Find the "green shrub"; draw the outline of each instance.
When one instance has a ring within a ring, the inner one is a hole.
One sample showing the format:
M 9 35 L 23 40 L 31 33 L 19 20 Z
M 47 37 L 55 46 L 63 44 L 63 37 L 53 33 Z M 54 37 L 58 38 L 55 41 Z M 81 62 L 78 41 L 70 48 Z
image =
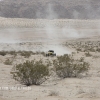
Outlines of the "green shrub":
M 81 73 L 86 72 L 84 71 L 88 71 L 89 67 L 89 64 L 85 62 L 75 61 L 72 57 L 68 55 L 63 55 L 65 56 L 61 56 L 57 57 L 57 60 L 54 60 L 53 63 L 55 67 L 56 72 L 58 76 L 63 78 L 70 77 L 76 77 Z
M 47 77 L 49 74 L 49 70 L 46 64 L 45 66 L 41 60 L 39 61 L 26 61 L 25 63 L 21 64 L 19 64 L 15 66 L 14 67 L 11 73 L 13 74 L 13 78 L 16 80 L 17 80 L 22 83 L 28 86 L 34 84 L 35 85 L 39 85 L 43 83 L 45 80 L 46 82 Z

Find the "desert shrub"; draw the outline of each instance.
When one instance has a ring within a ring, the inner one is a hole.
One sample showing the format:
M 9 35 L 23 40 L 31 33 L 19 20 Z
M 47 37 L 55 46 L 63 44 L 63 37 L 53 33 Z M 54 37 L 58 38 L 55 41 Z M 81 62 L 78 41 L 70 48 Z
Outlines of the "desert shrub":
M 84 61 L 84 57 L 81 57 L 79 61 L 82 62 Z
M 52 66 L 52 63 L 48 58 L 45 62 L 47 65 L 48 66 Z
M 50 96 L 58 96 L 59 94 L 59 93 L 55 91 L 51 91 L 49 95 Z
M 46 54 L 45 52 L 41 52 L 41 53 L 44 57 Z
M 49 70 L 46 64 L 45 66 L 41 60 L 39 61 L 27 61 L 22 64 L 19 64 L 15 66 L 14 67 L 11 73 L 12 74 L 14 79 L 17 80 L 22 83 L 28 86 L 34 84 L 35 85 L 39 85 L 43 83 L 45 80 L 46 82 L 47 77 L 49 74 Z
M 89 48 L 88 50 L 92 52 L 93 52 L 97 51 L 93 48 Z
M 17 53 L 16 51 L 9 51 L 8 54 L 13 55 L 15 55 L 16 57 Z
M 26 57 L 24 58 L 28 58 L 34 53 L 31 51 L 18 51 L 18 52 L 20 55 Z
M 4 56 L 8 53 L 6 51 L 0 51 L 0 55 Z
M 100 52 L 100 48 L 97 48 L 96 51 Z
M 100 58 L 100 56 L 94 55 L 93 58 L 94 59 Z
M 12 65 L 12 61 L 10 59 L 6 59 L 8 60 L 5 60 L 4 64 L 7 65 Z
M 86 53 L 85 54 L 86 57 L 91 57 L 92 55 L 88 52 Z
M 62 56 L 57 57 L 57 60 L 54 60 L 53 63 L 55 67 L 56 72 L 58 76 L 63 78 L 70 77 L 76 77 L 81 73 L 86 72 L 84 71 L 88 71 L 89 67 L 89 64 L 85 62 L 80 62 L 78 59 L 77 61 L 72 58 L 72 56 L 66 55 Z
M 36 51 L 36 55 L 40 54 L 40 52 L 38 51 Z
M 76 54 L 74 53 L 76 52 L 72 52 L 72 55 Z
M 78 53 L 80 51 L 81 53 L 82 49 L 80 48 L 75 49 L 77 50 Z

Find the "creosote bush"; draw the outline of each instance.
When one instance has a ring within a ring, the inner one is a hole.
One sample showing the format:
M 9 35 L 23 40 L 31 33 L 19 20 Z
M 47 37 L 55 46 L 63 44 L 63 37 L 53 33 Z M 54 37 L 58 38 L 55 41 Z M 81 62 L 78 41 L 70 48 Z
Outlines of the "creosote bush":
M 11 73 L 12 74 L 14 79 L 28 86 L 34 84 L 35 85 L 39 85 L 46 81 L 47 79 L 48 74 L 49 76 L 49 71 L 48 66 L 43 64 L 42 60 L 36 61 L 32 60 L 34 61 L 27 61 L 22 64 L 19 64 L 13 67 L 13 69 Z
M 72 77 L 76 77 L 81 73 L 86 72 L 84 71 L 88 71 L 89 67 L 89 64 L 83 61 L 84 62 L 80 62 L 80 60 L 75 60 L 71 57 L 73 56 L 67 55 L 63 55 L 65 56 L 60 56 L 56 58 L 58 59 L 53 61 L 53 62 L 56 72 L 58 76 L 63 78 Z

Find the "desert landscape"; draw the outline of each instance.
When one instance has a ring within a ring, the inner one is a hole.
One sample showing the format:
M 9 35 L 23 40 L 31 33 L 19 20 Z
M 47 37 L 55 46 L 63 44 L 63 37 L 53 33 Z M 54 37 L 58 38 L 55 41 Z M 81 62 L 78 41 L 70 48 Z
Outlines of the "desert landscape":
M 0 0 L 0 100 L 100 100 L 100 0 Z
M 69 19 L 63 20 L 43 20 L 23 19 L 19 19 L 1 18 L 0 21 L 0 54 L 0 100 L 54 100 L 99 100 L 100 98 L 100 38 L 99 27 L 100 21 L 98 20 L 67 20 Z M 49 67 L 50 75 L 46 81 L 39 85 L 34 85 L 27 86 L 23 84 L 22 84 L 18 81 L 14 80 L 11 73 L 13 68 L 17 64 L 23 63 L 26 61 L 31 61 L 35 59 L 37 61 L 41 59 L 45 62 L 49 61 L 52 63 L 52 61 L 57 59 L 59 57 L 67 54 L 74 58 L 77 61 L 83 62 L 83 61 L 88 63 L 89 67 L 88 71 L 84 73 L 80 73 L 77 77 L 69 77 L 63 78 L 59 77 L 55 71 L 55 67 L 51 64 Z M 46 52 L 49 50 L 54 50 L 57 56 L 53 57 L 46 57 Z

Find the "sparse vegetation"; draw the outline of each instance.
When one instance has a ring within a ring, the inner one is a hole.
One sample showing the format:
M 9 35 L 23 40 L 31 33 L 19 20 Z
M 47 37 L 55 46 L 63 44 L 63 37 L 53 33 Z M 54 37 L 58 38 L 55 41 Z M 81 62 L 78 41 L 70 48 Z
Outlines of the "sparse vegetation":
M 0 55 L 4 56 L 8 53 L 7 52 L 3 51 L 0 51 Z
M 78 94 L 81 94 L 86 92 L 82 89 L 84 88 L 79 88 Z
M 18 51 L 18 52 L 20 55 L 26 57 L 24 58 L 28 58 L 34 53 L 31 51 Z
M 82 51 L 80 48 L 75 49 L 78 51 L 76 52 Z
M 100 52 L 100 41 L 86 41 L 82 40 L 84 41 L 73 41 L 72 43 L 72 40 L 70 44 L 70 42 L 68 42 L 64 45 L 71 47 L 70 46 L 78 51 L 77 52 L 77 53 L 82 52 L 97 52 L 95 51 Z
M 60 77 L 64 78 L 71 77 L 76 77 L 81 73 L 88 71 L 89 67 L 89 64 L 83 61 L 83 62 L 78 61 L 80 60 L 75 60 L 71 57 L 73 56 L 67 55 L 63 55 L 65 56 L 61 56 L 57 57 L 57 60 L 54 60 L 53 63 L 55 67 L 57 75 Z
M 32 54 L 33 55 L 43 54 L 41 55 L 45 56 L 45 52 L 39 52 L 27 51 L 0 51 L 0 55 L 4 56 L 8 54 L 16 56 L 18 54 L 25 57 L 25 58 L 29 58 Z
M 98 97 L 97 90 L 98 89 L 93 88 L 92 90 L 91 88 L 88 94 L 90 98 L 94 98 Z
M 100 52 L 100 48 L 97 48 L 96 51 Z
M 85 57 L 91 57 L 92 55 L 88 52 L 84 54 L 87 56 Z
M 45 52 L 41 52 L 41 53 L 44 57 L 46 54 Z
M 7 51 L 9 52 L 6 51 L 8 54 L 16 56 L 17 54 L 17 52 L 15 51 Z
M 9 59 L 8 59 L 3 63 L 7 65 L 12 65 L 12 61 Z
M 46 81 L 48 74 L 49 76 L 49 71 L 48 66 L 43 64 L 42 60 L 38 61 L 26 61 L 25 63 L 21 64 L 19 64 L 15 66 L 14 67 L 11 73 L 12 74 L 14 79 L 19 81 L 24 84 L 28 86 L 34 84 L 35 85 L 39 85 L 43 83 L 45 81 Z
M 50 96 L 58 96 L 59 95 L 58 92 L 54 91 L 51 91 L 49 95 Z
M 84 62 L 84 57 L 81 57 L 79 61 L 82 62 Z
M 13 55 L 15 55 L 16 57 L 17 53 L 16 51 L 0 51 L 0 55 L 4 56 L 8 54 Z

